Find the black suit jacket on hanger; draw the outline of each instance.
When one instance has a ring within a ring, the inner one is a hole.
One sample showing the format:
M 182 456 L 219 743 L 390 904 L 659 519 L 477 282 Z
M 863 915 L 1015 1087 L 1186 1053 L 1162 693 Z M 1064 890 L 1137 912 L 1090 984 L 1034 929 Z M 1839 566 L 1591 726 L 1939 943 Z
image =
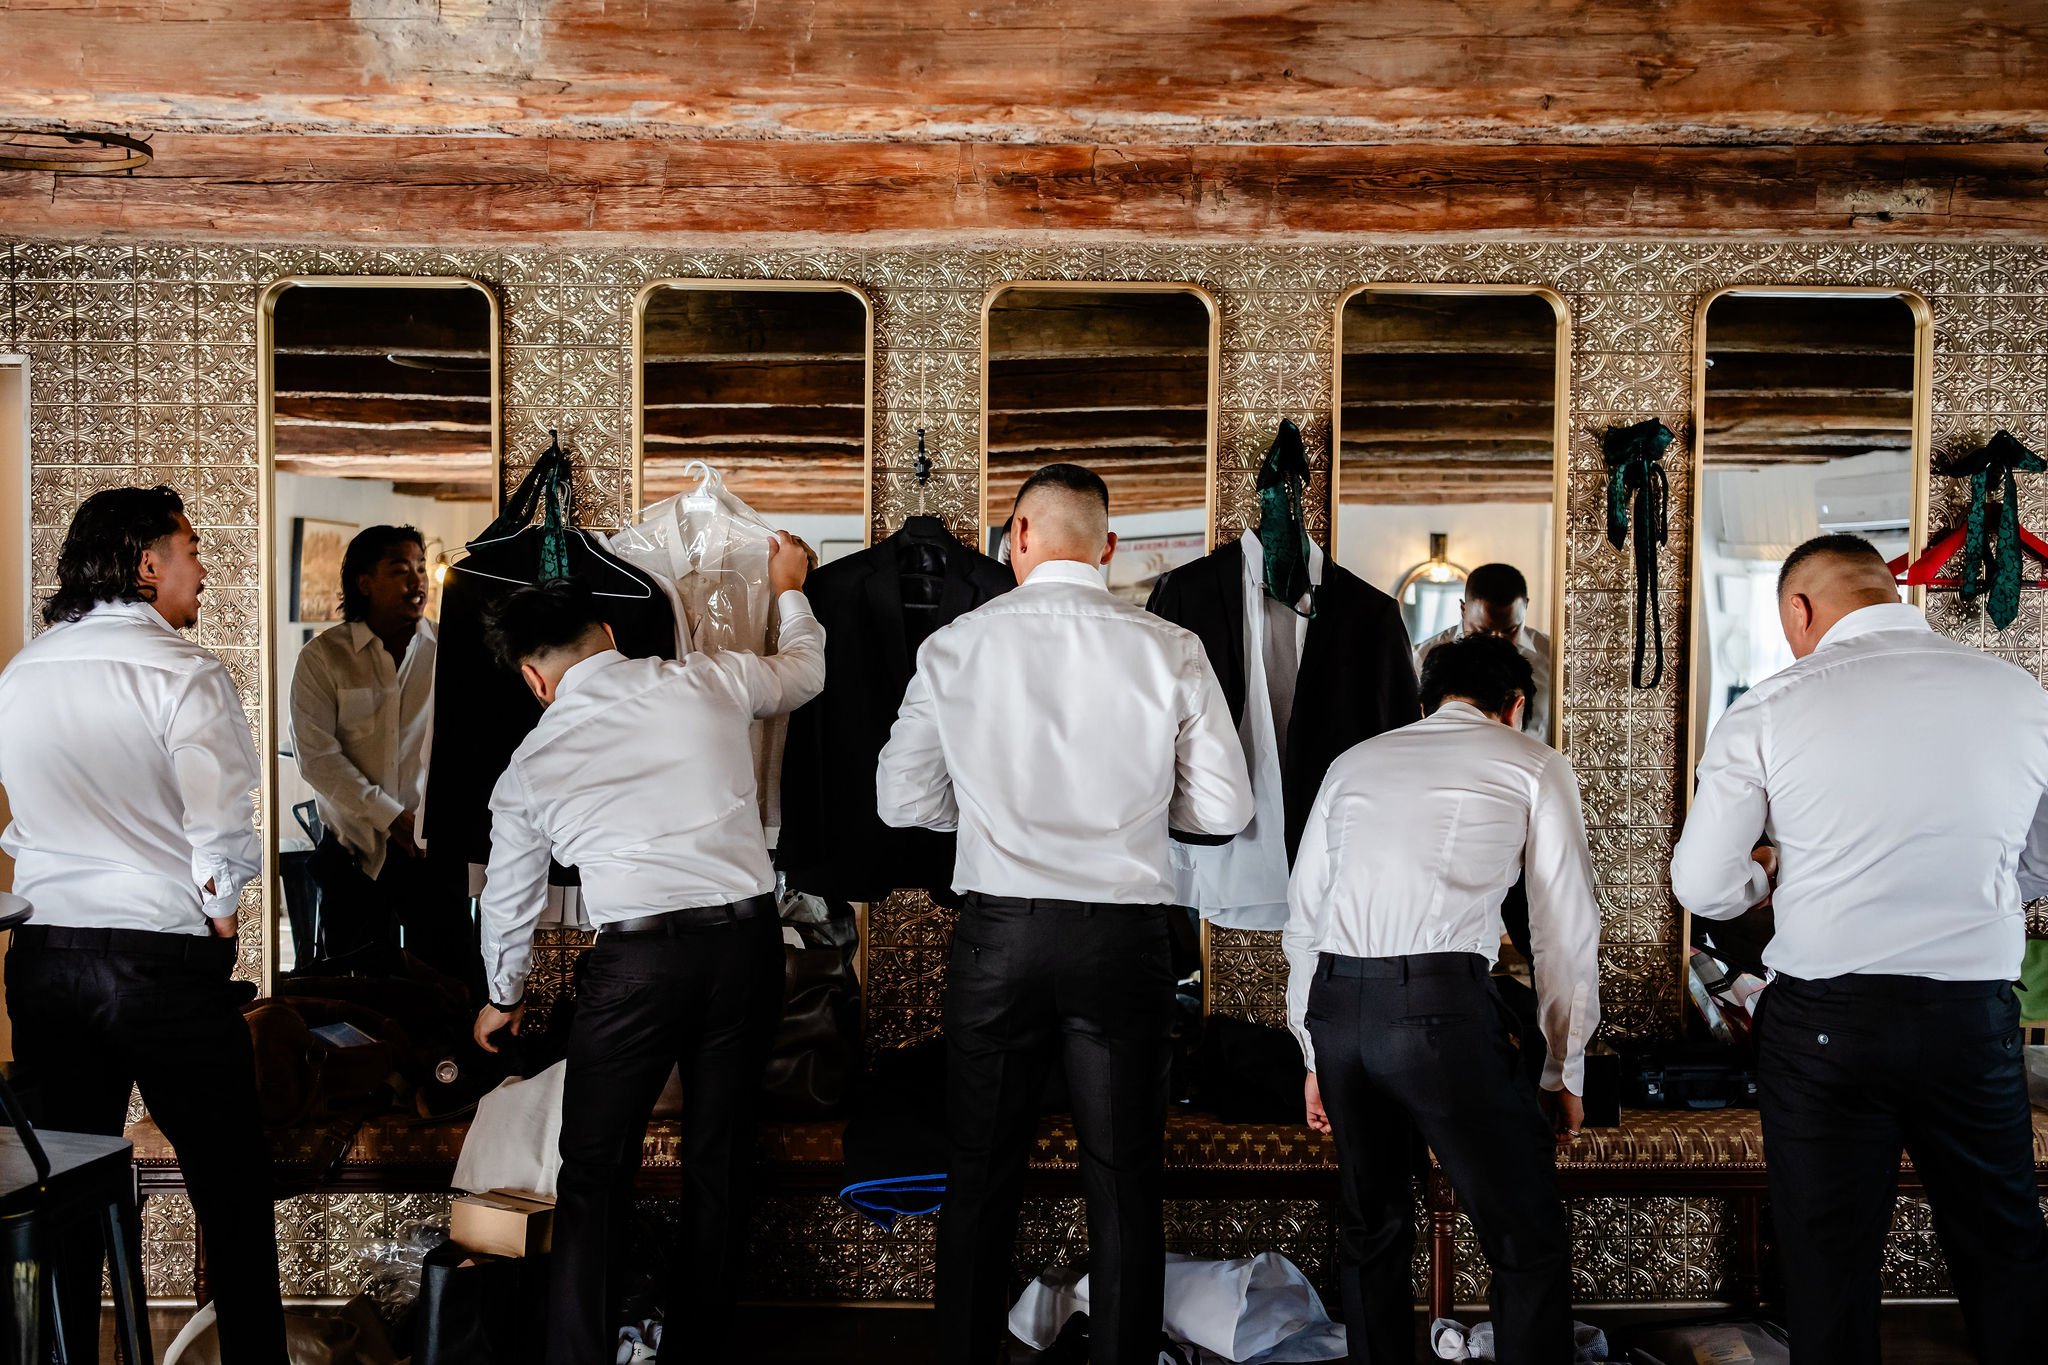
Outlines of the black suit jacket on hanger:
M 1396 601 L 1325 557 L 1322 578 L 1306 634 L 1285 752 L 1281 760 L 1286 847 L 1291 864 L 1310 808 L 1331 762 L 1355 744 L 1420 718 L 1419 690 L 1410 642 Z M 1199 636 L 1231 707 L 1233 722 L 1241 724 L 1246 698 L 1244 550 L 1235 540 L 1161 578 L 1147 604 L 1150 610 Z
M 826 634 L 826 683 L 823 693 L 791 715 L 785 751 L 781 795 L 783 823 L 775 857 L 793 887 L 819 895 L 852 901 L 874 901 L 899 888 L 948 889 L 952 880 L 956 839 L 950 833 L 886 827 L 877 815 L 875 770 L 916 664 L 907 617 L 900 555 L 918 535 L 908 527 L 867 549 L 822 567 L 810 576 L 804 590 Z M 946 558 L 934 629 L 951 621 L 1015 586 L 1011 568 L 946 536 L 941 543 L 927 535 L 922 543 L 941 544 Z

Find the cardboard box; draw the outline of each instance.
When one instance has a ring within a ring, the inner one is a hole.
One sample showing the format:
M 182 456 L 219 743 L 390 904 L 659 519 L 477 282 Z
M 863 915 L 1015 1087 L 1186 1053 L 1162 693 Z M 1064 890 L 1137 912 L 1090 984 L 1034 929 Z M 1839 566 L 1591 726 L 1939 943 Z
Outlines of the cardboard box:
M 451 1204 L 450 1241 L 466 1250 L 509 1257 L 537 1256 L 551 1249 L 554 1200 L 531 1192 L 499 1189 L 483 1194 L 459 1194 Z

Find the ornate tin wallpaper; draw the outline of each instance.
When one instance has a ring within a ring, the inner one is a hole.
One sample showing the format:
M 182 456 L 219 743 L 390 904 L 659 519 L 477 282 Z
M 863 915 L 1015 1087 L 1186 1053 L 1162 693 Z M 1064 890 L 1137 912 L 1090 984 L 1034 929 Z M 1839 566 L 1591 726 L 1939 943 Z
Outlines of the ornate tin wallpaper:
M 938 507 L 963 532 L 975 525 L 982 296 L 992 284 L 1015 278 L 1179 281 L 1204 285 L 1222 305 L 1218 534 L 1234 534 L 1251 504 L 1252 474 L 1282 416 L 1300 423 L 1318 472 L 1315 517 L 1327 517 L 1334 305 L 1346 287 L 1363 282 L 1509 282 L 1546 285 L 1567 298 L 1572 327 L 1564 625 L 1564 746 L 1579 773 L 1601 886 L 1605 1012 L 1610 1031 L 1634 1035 L 1667 1033 L 1678 1023 L 1678 925 L 1666 875 L 1681 777 L 1694 322 L 1701 297 L 1728 284 L 1866 285 L 1918 290 L 1933 308 L 1933 453 L 2006 428 L 2037 449 L 2048 443 L 2048 350 L 2037 321 L 2048 298 L 2048 248 L 1846 241 L 1530 242 L 1495 241 L 1252 246 L 951 244 L 925 249 L 554 251 L 387 250 L 33 241 L 0 246 L 0 349 L 31 356 L 32 569 L 38 587 L 50 584 L 60 531 L 80 498 L 106 485 L 166 481 L 187 493 L 213 572 L 200 638 L 228 661 L 245 698 L 260 698 L 256 297 L 267 282 L 293 274 L 469 275 L 494 287 L 504 307 L 503 392 L 509 481 L 559 427 L 579 461 L 576 515 L 587 525 L 617 522 L 630 501 L 632 296 L 648 280 L 678 276 L 842 279 L 865 288 L 876 303 L 875 522 L 885 532 L 905 515 L 915 428 L 927 427 L 938 466 Z M 1661 558 L 1662 607 L 1672 659 L 1659 689 L 1628 688 L 1632 588 L 1628 559 L 1605 543 L 1600 429 L 1649 417 L 1671 426 L 1672 537 Z M 1713 1200 L 1638 1200 L 1578 1221 L 1587 1298 L 1697 1297 L 1716 1282 L 1722 1210 Z M 900 1042 L 931 1026 L 945 916 L 914 897 L 877 906 L 870 951 L 872 1020 L 879 1038 Z M 1216 934 L 1211 987 L 1217 1009 L 1273 1019 L 1282 997 L 1276 935 Z M 1929 603 L 1936 625 L 2044 676 L 2044 601 L 2030 592 L 2013 627 L 1996 635 L 1945 595 Z M 305 1291 L 336 1284 L 333 1254 L 293 1255 Z M 813 1210 L 814 1247 L 874 1240 Z M 1929 525 L 1938 530 L 1957 519 L 1957 488 L 1936 477 Z M 178 1245 L 173 1209 L 154 1215 L 160 1273 Z M 851 1297 L 899 1297 L 885 1285 L 917 1281 L 877 1269 Z M 326 1227 L 325 1212 L 297 1200 L 292 1228 Z M 258 966 L 252 913 L 245 921 L 243 970 Z M 1290 1204 L 1281 1219 L 1299 1239 L 1303 1215 Z M 2025 515 L 2047 511 L 2037 490 Z

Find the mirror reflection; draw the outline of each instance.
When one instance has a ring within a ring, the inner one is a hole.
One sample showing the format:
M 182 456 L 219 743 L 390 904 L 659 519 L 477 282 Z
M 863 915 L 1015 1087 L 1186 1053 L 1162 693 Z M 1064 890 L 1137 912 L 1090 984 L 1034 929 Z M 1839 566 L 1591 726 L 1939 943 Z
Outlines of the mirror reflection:
M 645 297 L 641 317 L 641 501 L 643 506 L 702 485 L 700 462 L 715 471 L 729 493 L 775 526 L 794 531 L 828 563 L 863 547 L 866 531 L 870 316 L 866 298 L 849 286 L 831 283 L 680 281 L 655 286 Z
M 1694 595 L 1697 647 L 1694 652 L 1692 755 L 1696 762 L 1711 731 L 1731 703 L 1755 683 L 1793 662 L 1779 623 L 1775 586 L 1780 563 L 1798 544 L 1826 532 L 1862 535 L 1889 559 L 1911 548 L 1916 486 L 1914 431 L 1916 317 L 1905 299 L 1887 295 L 1825 297 L 1736 293 L 1717 298 L 1706 309 Z
M 386 970 L 400 948 L 459 980 L 477 972 L 464 886 L 429 869 L 423 808 L 440 588 L 450 557 L 492 517 L 497 472 L 495 305 L 483 287 L 463 280 L 356 281 L 283 281 L 265 298 L 273 543 L 270 702 L 276 725 L 275 779 L 269 818 L 283 912 L 273 934 L 277 970 Z
M 1532 664 L 1539 692 L 1527 709 L 1526 730 L 1549 742 L 1554 739 L 1555 521 L 1561 399 L 1566 353 L 1562 304 L 1549 292 L 1372 286 L 1354 292 L 1341 308 L 1338 379 L 1339 491 L 1335 520 L 1338 562 L 1397 599 L 1420 665 L 1432 648 L 1468 633 L 1493 633 L 1513 640 Z
M 1117 550 L 1108 571 L 1111 590 L 1141 606 L 1162 574 L 1203 555 L 1208 547 L 1216 359 L 1216 315 L 1209 296 L 1190 286 L 1027 285 L 1002 286 L 990 299 L 986 314 L 984 440 L 987 465 L 985 521 L 990 553 L 1002 558 L 1002 531 L 1023 481 L 1039 468 L 1059 461 L 1084 465 L 1098 473 L 1108 486 Z

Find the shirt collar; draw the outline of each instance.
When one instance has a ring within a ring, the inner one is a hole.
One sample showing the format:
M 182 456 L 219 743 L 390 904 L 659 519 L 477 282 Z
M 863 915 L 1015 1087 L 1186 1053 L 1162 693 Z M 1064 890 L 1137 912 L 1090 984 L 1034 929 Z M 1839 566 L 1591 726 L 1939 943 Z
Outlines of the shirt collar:
M 1450 699 L 1442 702 L 1436 711 L 1432 713 L 1432 718 L 1438 717 L 1495 724 L 1501 723 L 1468 702 L 1455 699 Z
M 558 683 L 556 690 L 557 700 L 584 686 L 599 673 L 613 665 L 624 661 L 626 656 L 616 649 L 608 649 L 583 659 L 566 671 Z
M 353 650 L 358 653 L 365 651 L 372 643 L 379 643 L 379 639 L 367 622 L 362 620 L 356 620 L 347 623 L 350 629 L 350 637 Z M 415 625 L 411 638 L 417 638 L 429 628 L 426 618 L 422 617 Z
M 1056 559 L 1043 562 L 1033 569 L 1024 581 L 1025 585 L 1055 582 L 1092 586 L 1107 592 L 1101 568 L 1072 560 Z
M 1248 581 L 1255 587 L 1263 587 L 1263 544 L 1254 527 L 1245 531 L 1239 539 L 1244 552 Z M 1325 557 L 1322 548 L 1311 538 L 1309 545 L 1309 580 L 1312 586 L 1320 587 L 1324 574 Z
M 91 617 L 121 617 L 149 623 L 174 635 L 179 634 L 151 603 L 140 601 L 132 602 L 110 599 L 97 602 L 87 615 Z
M 1876 604 L 1860 608 L 1845 615 L 1829 628 L 1815 647 L 1815 651 L 1868 634 L 1881 631 L 1914 629 L 1928 632 L 1932 629 L 1921 610 L 1913 605 L 1901 602 Z

